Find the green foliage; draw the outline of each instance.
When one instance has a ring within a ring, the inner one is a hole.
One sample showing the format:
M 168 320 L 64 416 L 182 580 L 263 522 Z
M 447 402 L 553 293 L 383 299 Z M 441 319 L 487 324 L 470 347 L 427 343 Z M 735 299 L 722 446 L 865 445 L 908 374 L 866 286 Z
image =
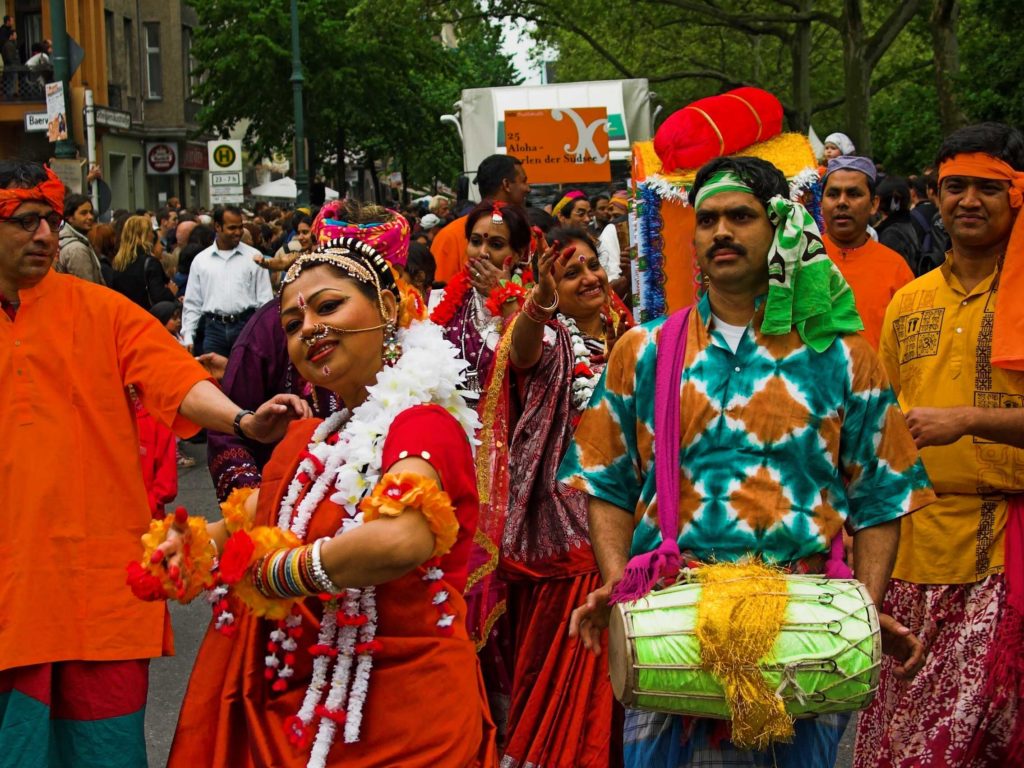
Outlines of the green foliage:
M 662 117 L 696 99 L 746 83 L 772 91 L 790 109 L 795 101 L 790 39 L 795 25 L 783 21 L 799 3 L 762 0 L 637 0 L 627 5 L 611 0 L 575 0 L 569 20 L 560 7 L 541 1 L 507 0 L 505 9 L 538 19 L 537 39 L 558 57 L 555 69 L 559 81 L 618 78 L 629 75 L 648 78 L 664 107 Z M 931 164 L 942 137 L 933 64 L 931 15 L 935 0 L 926 0 L 871 72 L 871 117 L 872 155 L 891 172 L 913 173 Z M 994 120 L 1024 125 L 1024 14 L 1006 0 L 962 0 L 959 29 L 961 73 L 958 83 L 959 103 L 969 121 Z M 820 137 L 837 130 L 848 132 L 843 109 L 844 86 L 843 41 L 833 24 L 816 19 L 811 26 L 810 84 L 813 126 Z M 881 28 L 896 4 L 879 0 L 863 0 L 864 24 L 869 33 Z M 838 0 L 816 0 L 810 5 L 814 11 L 838 18 L 844 5 Z M 724 15 L 742 18 L 716 22 L 693 8 L 705 5 Z
M 455 28 L 459 46 L 447 49 L 440 41 L 441 24 L 424 0 L 391 0 L 385 3 L 366 0 L 301 0 L 299 5 L 306 133 L 322 158 L 333 153 L 343 135 L 345 151 L 391 160 L 395 170 L 405 166 L 410 182 L 427 185 L 435 178 L 450 181 L 461 168 L 461 149 L 453 129 L 438 122 L 440 115 L 450 111 L 462 88 L 515 84 L 515 73 L 510 61 L 499 53 L 501 28 L 480 21 L 458 24 Z M 205 129 L 223 132 L 241 120 L 248 120 L 244 143 L 254 153 L 266 157 L 277 151 L 290 154 L 294 131 L 292 99 L 289 0 L 192 0 L 200 21 L 193 45 L 203 79 L 196 96 L 203 105 L 198 118 Z

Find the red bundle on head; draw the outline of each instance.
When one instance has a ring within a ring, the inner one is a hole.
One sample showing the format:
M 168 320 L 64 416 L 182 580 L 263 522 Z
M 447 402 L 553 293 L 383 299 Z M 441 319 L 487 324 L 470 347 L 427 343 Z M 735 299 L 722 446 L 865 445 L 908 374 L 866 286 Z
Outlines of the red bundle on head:
M 654 140 L 654 147 L 666 172 L 697 168 L 713 158 L 738 152 L 753 144 L 765 141 L 779 134 L 782 129 L 783 110 L 780 101 L 769 92 L 754 87 L 744 87 L 716 96 L 698 100 L 669 116 L 657 130 Z

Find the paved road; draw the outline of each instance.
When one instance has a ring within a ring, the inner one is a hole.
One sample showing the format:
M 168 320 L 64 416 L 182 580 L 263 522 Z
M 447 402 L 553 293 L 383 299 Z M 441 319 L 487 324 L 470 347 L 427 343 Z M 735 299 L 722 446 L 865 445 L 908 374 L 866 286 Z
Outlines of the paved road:
M 165 767 L 181 703 L 195 656 L 210 619 L 211 612 L 207 603 L 200 597 L 187 607 L 172 603 L 171 610 L 175 636 L 176 656 L 154 660 L 151 667 L 150 686 L 146 718 L 148 753 L 151 768 Z M 206 465 L 206 447 L 185 443 L 184 451 L 197 459 L 197 467 L 179 471 L 179 495 L 176 503 L 186 506 L 191 514 L 203 514 L 212 519 L 218 512 L 215 495 Z M 854 728 L 852 722 L 841 743 L 836 768 L 849 768 L 852 764 L 853 734 Z

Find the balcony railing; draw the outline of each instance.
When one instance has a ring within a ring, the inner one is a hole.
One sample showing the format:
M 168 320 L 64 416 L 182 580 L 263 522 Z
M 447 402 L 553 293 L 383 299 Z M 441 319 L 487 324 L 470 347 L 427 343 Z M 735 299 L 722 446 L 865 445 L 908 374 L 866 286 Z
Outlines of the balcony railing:
M 51 81 L 53 77 L 52 68 L 32 68 L 22 65 L 5 65 L 0 76 L 0 101 L 11 102 L 45 102 L 45 84 Z
M 127 90 L 123 85 L 108 84 L 108 106 L 112 109 L 129 112 L 134 123 L 141 122 L 141 109 L 138 98 L 128 95 Z

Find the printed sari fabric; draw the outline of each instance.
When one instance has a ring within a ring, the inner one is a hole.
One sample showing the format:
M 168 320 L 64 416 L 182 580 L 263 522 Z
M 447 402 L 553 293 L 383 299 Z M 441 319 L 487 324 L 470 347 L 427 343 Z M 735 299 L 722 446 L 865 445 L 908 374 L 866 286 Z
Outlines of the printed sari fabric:
M 1007 599 L 1003 574 L 994 574 L 977 583 L 950 585 L 920 585 L 894 579 L 888 588 L 884 610 L 921 637 L 929 652 L 924 667 L 909 683 L 892 677 L 893 659 L 883 656 L 880 689 L 871 706 L 859 716 L 854 768 L 1002 768 L 1011 764 L 1005 755 L 1018 718 L 1022 716 L 1020 701 L 1013 697 L 996 705 L 988 688 L 990 673 L 985 664 Z
M 495 370 L 481 408 L 483 428 L 478 456 L 478 478 L 496 471 L 483 496 L 476 563 L 469 594 L 471 631 L 475 626 L 489 695 L 495 710 L 508 715 L 498 726 L 504 737 L 502 768 L 604 768 L 621 764 L 620 729 L 603 656 L 597 659 L 567 635 L 571 611 L 602 583 L 589 542 L 586 495 L 556 483 L 559 461 L 570 443 L 577 411 L 573 408 L 571 388 L 575 360 L 569 335 L 562 325 L 553 321 L 545 330 L 542 359 L 530 370 L 514 370 L 509 362 L 512 322 L 497 349 Z
M 143 659 L 106 662 L 71 661 L 39 664 L 0 671 L 0 768 L 139 768 L 147 765 L 144 726 L 149 660 Z

